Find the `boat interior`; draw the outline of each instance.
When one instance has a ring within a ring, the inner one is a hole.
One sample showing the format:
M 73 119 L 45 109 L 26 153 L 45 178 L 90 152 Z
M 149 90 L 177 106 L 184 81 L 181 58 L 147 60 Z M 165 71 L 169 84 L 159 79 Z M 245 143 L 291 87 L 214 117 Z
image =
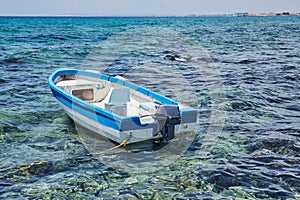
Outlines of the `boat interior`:
M 156 111 L 160 103 L 154 99 L 139 92 L 131 89 L 122 85 L 104 80 L 80 75 L 64 75 L 58 77 L 55 81 L 56 86 L 60 87 L 67 92 L 89 103 L 123 117 L 139 116 L 142 122 L 147 123 L 155 121 L 152 116 Z

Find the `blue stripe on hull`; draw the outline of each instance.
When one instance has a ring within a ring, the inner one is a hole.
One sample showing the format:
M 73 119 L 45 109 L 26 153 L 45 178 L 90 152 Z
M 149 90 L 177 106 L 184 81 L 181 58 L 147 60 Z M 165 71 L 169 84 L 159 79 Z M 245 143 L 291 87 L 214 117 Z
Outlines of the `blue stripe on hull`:
M 57 87 L 54 83 L 55 79 L 60 76 L 64 75 L 77 74 L 84 76 L 96 78 L 108 81 L 119 84 L 141 93 L 147 96 L 151 97 L 164 104 L 169 104 L 178 105 L 178 103 L 168 98 L 144 88 L 136 85 L 130 82 L 124 81 L 115 77 L 111 77 L 106 75 L 91 72 L 65 68 L 66 69 L 60 69 L 55 72 L 49 77 L 48 82 L 53 94 L 55 98 L 63 104 L 72 109 L 76 112 L 95 121 L 104 125 L 112 128 L 119 131 L 123 131 L 143 129 L 150 128 L 156 129 L 157 123 L 141 124 L 138 116 L 132 117 L 121 117 L 103 109 L 90 104 L 72 95 Z M 188 112 L 192 112 L 197 110 L 191 109 L 194 111 L 180 111 L 183 118 Z M 197 120 L 194 116 L 184 123 L 193 122 Z
M 120 119 L 109 116 L 106 115 L 98 111 L 98 107 L 88 107 L 75 102 L 75 96 L 72 100 L 66 96 L 61 94 L 62 93 L 55 91 L 57 90 L 52 89 L 52 92 L 55 98 L 63 104 L 65 105 L 76 112 L 97 122 L 114 129 L 120 131 L 125 131 L 142 129 L 151 128 L 155 128 L 155 127 L 157 123 L 145 124 L 141 124 L 139 118 L 140 117 L 136 117 L 126 118 Z
M 119 121 L 116 119 L 98 112 L 97 112 L 95 108 L 93 109 L 81 105 L 72 100 L 65 96 L 54 90 L 52 90 L 54 97 L 63 104 L 76 112 L 97 122 L 112 128 L 116 130 L 121 131 L 121 121 Z

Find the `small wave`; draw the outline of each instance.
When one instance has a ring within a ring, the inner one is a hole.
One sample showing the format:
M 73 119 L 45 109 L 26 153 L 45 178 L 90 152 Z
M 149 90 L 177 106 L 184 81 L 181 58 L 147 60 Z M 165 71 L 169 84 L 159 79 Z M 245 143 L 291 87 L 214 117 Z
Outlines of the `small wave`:
M 255 60 L 248 59 L 245 59 L 241 60 L 235 63 L 240 64 L 250 64 L 258 62 Z
M 31 39 L 36 40 L 50 40 L 48 39 L 59 40 L 64 41 L 68 39 L 69 38 L 60 35 L 48 34 L 49 35 L 45 34 L 41 34 L 33 36 L 32 35 Z
M 0 134 L 6 133 L 17 132 L 23 132 L 19 127 L 11 124 L 5 123 L 4 124 L 0 124 Z
M 9 58 L 5 58 L 7 59 L 0 60 L 0 64 L 6 65 L 9 64 L 7 65 L 14 64 L 18 64 L 23 63 L 20 58 L 11 57 Z

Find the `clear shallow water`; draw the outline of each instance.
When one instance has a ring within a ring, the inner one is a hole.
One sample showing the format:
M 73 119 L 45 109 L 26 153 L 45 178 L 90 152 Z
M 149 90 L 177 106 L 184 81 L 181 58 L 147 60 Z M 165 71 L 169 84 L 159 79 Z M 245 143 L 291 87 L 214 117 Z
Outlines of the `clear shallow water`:
M 300 17 L 260 17 L 254 18 L 215 17 L 211 18 L 0 18 L 0 155 L 0 198 L 55 198 L 59 199 L 74 198 L 103 198 L 108 199 L 136 197 L 142 199 L 155 199 L 250 198 L 300 198 L 300 141 L 300 86 L 299 82 L 300 62 L 299 43 Z M 172 97 L 176 97 L 200 109 L 199 124 L 194 141 L 181 157 L 167 167 L 153 173 L 126 173 L 108 166 L 95 157 L 88 155 L 88 150 L 77 133 L 73 123 L 54 100 L 47 85 L 47 78 L 56 69 L 62 67 L 82 68 L 91 64 L 93 68 L 112 74 L 122 74 L 132 81 L 156 91 Z M 195 55 L 193 49 L 199 47 L 197 53 L 204 51 L 199 44 L 206 50 L 208 61 L 204 59 L 200 71 L 187 63 L 169 61 L 166 56 L 173 54 L 184 56 Z M 187 85 L 165 74 L 169 72 L 182 74 L 190 87 L 186 95 Z M 212 89 L 211 84 L 216 82 L 221 81 L 226 98 Z M 207 76 L 205 69 L 212 60 L 219 74 Z M 99 52 L 104 57 L 94 60 L 92 52 Z M 215 126 L 223 132 L 214 134 Z M 211 124 L 214 119 L 220 119 L 220 123 Z M 176 94 L 170 89 L 176 84 Z M 29 163 L 44 161 L 28 167 Z M 224 114 L 225 122 L 218 116 Z M 143 35 L 141 30 L 147 30 Z

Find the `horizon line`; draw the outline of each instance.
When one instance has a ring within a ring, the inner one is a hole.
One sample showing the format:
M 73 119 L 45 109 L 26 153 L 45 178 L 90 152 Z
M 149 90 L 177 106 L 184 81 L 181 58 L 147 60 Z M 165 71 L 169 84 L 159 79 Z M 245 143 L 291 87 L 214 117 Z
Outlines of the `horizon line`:
M 292 15 L 300 15 L 300 12 L 291 12 L 287 11 L 283 12 L 273 12 L 255 13 L 245 12 L 247 11 L 244 12 L 226 13 L 197 14 L 193 13 L 187 14 L 123 14 L 116 15 L 110 14 L 102 14 L 104 15 L 98 14 L 100 15 L 92 14 L 51 14 L 47 15 L 41 14 L 15 14 L 17 15 L 12 14 L 0 15 L 0 17 L 200 17 L 219 16 L 240 16 L 241 14 L 245 14 L 245 16 L 253 16 L 258 15 L 256 16 L 262 15 L 260 16 L 274 15 L 279 14 L 288 13 Z
M 107 15 L 101 15 L 77 14 L 66 14 L 48 15 L 1 15 L 0 13 L 0 17 L 187 17 L 206 16 L 226 16 L 235 15 L 233 14 L 196 14 L 178 15 L 174 14 L 174 15 L 153 14 L 145 15 Z

